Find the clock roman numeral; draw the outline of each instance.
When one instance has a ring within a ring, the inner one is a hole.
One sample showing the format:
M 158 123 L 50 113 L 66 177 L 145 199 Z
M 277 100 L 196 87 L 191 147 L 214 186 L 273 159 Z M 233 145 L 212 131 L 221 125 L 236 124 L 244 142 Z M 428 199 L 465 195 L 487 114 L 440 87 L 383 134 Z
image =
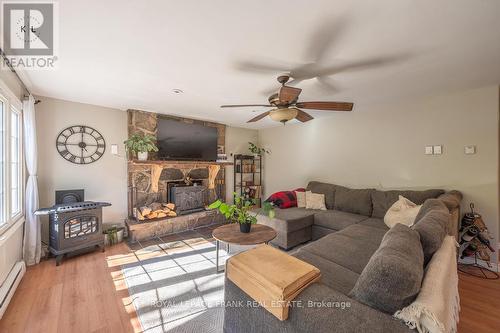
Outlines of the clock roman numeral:
M 71 134 L 71 135 L 75 133 L 75 129 L 74 131 L 73 127 L 72 127 L 68 128 L 68 129 Z

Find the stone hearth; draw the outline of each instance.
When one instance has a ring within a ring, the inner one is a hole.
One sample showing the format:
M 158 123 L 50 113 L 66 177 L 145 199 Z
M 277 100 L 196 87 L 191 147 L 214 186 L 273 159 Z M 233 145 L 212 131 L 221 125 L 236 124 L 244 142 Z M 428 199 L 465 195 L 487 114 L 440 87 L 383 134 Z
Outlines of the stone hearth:
M 203 211 L 186 215 L 169 218 L 168 219 L 148 221 L 139 222 L 133 219 L 129 219 L 127 223 L 129 242 L 133 243 L 140 241 L 151 239 L 158 236 L 162 236 L 170 234 L 194 229 L 213 224 L 224 223 L 224 217 L 215 211 Z

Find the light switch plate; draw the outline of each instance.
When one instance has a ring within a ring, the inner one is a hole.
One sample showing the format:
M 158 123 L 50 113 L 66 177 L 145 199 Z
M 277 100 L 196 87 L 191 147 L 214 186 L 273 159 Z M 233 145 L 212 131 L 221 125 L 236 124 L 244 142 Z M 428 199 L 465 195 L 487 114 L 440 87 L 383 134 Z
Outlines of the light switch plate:
M 442 146 L 440 145 L 437 145 L 433 146 L 433 153 L 436 155 L 438 155 L 442 154 Z
M 469 145 L 464 147 L 464 153 L 467 154 L 475 154 L 476 152 L 476 146 L 472 145 Z
M 433 153 L 433 146 L 426 146 L 425 149 L 425 154 L 428 155 L 432 155 Z
M 118 145 L 116 144 L 111 144 L 111 154 L 114 155 L 118 155 Z

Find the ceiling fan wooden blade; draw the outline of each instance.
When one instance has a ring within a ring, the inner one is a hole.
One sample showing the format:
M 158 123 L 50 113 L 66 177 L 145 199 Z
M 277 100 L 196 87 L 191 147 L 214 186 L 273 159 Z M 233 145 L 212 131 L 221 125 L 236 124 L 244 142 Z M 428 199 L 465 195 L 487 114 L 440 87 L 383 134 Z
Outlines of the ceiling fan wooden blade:
M 306 109 L 320 110 L 331 111 L 352 111 L 353 107 L 353 103 L 343 102 L 299 102 L 301 103 L 296 103 L 295 107 Z
M 302 90 L 303 89 L 287 86 L 282 86 L 278 92 L 278 96 L 280 103 L 285 104 L 289 104 L 295 101 L 296 101 Z
M 259 115 L 253 118 L 246 122 L 248 123 L 255 122 L 260 120 L 264 118 L 269 115 L 270 111 L 269 111 L 262 113 Z
M 298 113 L 296 117 L 295 118 L 301 122 L 306 122 L 311 120 L 315 118 L 311 116 L 311 115 L 299 109 L 297 109 Z
M 223 108 L 238 107 L 273 107 L 272 105 L 266 104 L 243 104 L 239 105 L 222 105 L 219 107 Z

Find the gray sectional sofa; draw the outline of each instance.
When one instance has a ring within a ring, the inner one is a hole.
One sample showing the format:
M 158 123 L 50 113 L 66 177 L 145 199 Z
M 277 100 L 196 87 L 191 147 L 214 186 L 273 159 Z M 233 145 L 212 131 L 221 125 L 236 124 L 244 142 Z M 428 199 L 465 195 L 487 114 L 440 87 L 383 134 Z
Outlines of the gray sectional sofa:
M 351 189 L 338 185 L 312 181 L 307 185 L 307 190 L 325 195 L 326 211 L 301 208 L 275 209 L 275 218 L 271 219 L 264 214 L 258 215 L 258 223 L 267 225 L 275 229 L 279 235 L 271 243 L 283 249 L 288 250 L 302 243 L 318 239 L 329 234 L 342 230 L 349 226 L 356 224 L 386 228 L 382 220 L 387 210 L 398 200 L 398 196 L 402 195 L 418 205 L 422 204 L 428 199 L 441 197 L 443 202 L 452 208 L 454 221 L 450 221 L 452 233 L 458 232 L 458 211 L 461 194 L 456 191 L 445 192 L 444 190 L 434 189 L 422 191 L 402 190 L 383 191 L 372 189 Z
M 252 300 L 226 277 L 225 284 L 225 304 L 241 304 L 225 307 L 224 332 L 412 332 L 403 322 L 393 318 L 393 310 L 407 305 L 417 296 L 426 265 L 447 234 L 456 235 L 461 195 L 458 191 L 447 192 L 440 190 L 414 191 L 379 191 L 371 189 L 355 190 L 338 185 L 315 182 L 310 182 L 307 188 L 313 192 L 325 194 L 327 211 L 308 210 L 301 208 L 277 209 L 276 218 L 272 220 L 265 216 L 259 216 L 258 223 L 269 225 L 277 230 L 278 236 L 273 243 L 286 250 L 299 244 L 314 240 L 289 253 L 319 268 L 322 274 L 321 282 L 312 285 L 298 295 L 286 321 L 280 321 L 259 306 L 251 306 Z M 397 200 L 399 194 L 423 206 L 418 215 L 413 229 L 400 225 L 389 230 L 383 222 L 383 217 L 388 208 Z M 384 278 L 372 280 L 381 266 Z M 401 264 L 402 262 L 414 261 L 413 265 Z M 399 277 L 403 279 L 401 283 L 394 283 Z M 389 289 L 384 283 L 393 283 Z M 390 274 L 396 274 L 392 279 Z

